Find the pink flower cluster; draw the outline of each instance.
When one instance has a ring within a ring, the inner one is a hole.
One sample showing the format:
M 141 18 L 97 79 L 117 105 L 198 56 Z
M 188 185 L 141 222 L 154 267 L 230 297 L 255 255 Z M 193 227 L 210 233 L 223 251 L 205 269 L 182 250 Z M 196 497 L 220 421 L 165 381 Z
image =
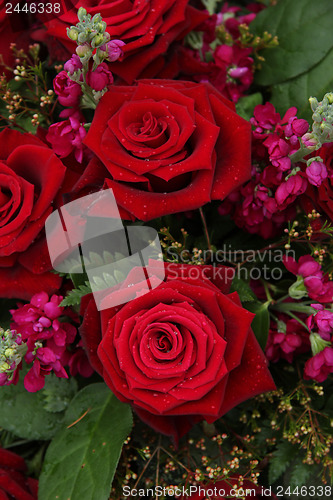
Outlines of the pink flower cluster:
M 286 360 L 287 362 L 292 363 L 295 355 L 301 354 L 310 350 L 309 334 L 301 324 L 296 320 L 280 315 L 279 318 L 279 323 L 273 322 L 270 329 L 265 350 L 267 358 L 272 362 L 277 362 L 281 358 Z M 282 323 L 283 328 L 280 327 Z
M 209 65 L 209 77 L 205 74 L 194 78 L 199 81 L 208 81 L 214 85 L 223 95 L 234 102 L 237 102 L 246 92 L 252 83 L 254 71 L 254 61 L 251 55 L 254 50 L 250 47 L 244 47 L 240 44 L 239 37 L 240 37 L 239 26 L 243 24 L 249 25 L 254 19 L 257 13 L 265 7 L 257 3 L 253 3 L 247 6 L 248 14 L 244 15 L 241 14 L 242 8 L 234 6 L 230 6 L 225 2 L 220 13 L 212 16 L 199 28 L 204 32 L 203 47 L 201 52 L 207 60 L 213 60 Z M 222 27 L 232 40 L 232 45 L 228 44 L 213 45 L 214 49 L 209 45 L 216 40 L 216 30 Z M 193 57 L 199 61 L 200 57 L 199 53 Z M 194 56 L 189 52 L 189 58 Z
M 60 118 L 66 118 L 66 120 L 61 122 L 56 123 L 50 126 L 46 138 L 51 145 L 56 154 L 62 157 L 67 157 L 73 152 L 77 161 L 81 163 L 86 149 L 83 144 L 86 133 L 84 126 L 84 119 L 79 110 L 80 104 L 80 100 L 83 95 L 81 84 L 84 80 L 83 73 L 83 65 L 81 59 L 78 54 L 73 54 L 69 60 L 64 64 L 64 70 L 59 73 L 54 80 L 53 85 L 60 104 L 68 108 L 60 113 Z M 102 61 L 96 69 L 87 71 L 85 78 L 85 84 L 94 92 L 101 92 L 113 83 L 113 76 L 106 63 Z M 122 48 L 125 44 L 120 40 L 112 40 L 100 48 L 106 59 L 112 62 L 120 58 L 123 54 Z M 84 56 L 84 50 L 90 50 L 88 46 L 79 46 L 78 50 L 83 51 L 82 56 Z
M 333 372 L 333 311 L 331 307 L 333 300 L 333 284 L 323 272 L 320 264 L 310 255 L 300 257 L 297 263 L 292 257 L 284 257 L 284 263 L 287 269 L 297 276 L 297 280 L 289 289 L 290 296 L 302 298 L 308 296 L 317 302 L 311 304 L 313 313 L 306 318 L 303 312 L 297 312 L 297 319 L 288 319 L 288 315 L 279 313 L 277 321 L 272 322 L 266 347 L 266 354 L 268 359 L 273 362 L 277 362 L 281 357 L 292 364 L 294 356 L 312 350 L 312 356 L 306 362 L 304 368 L 304 379 L 312 379 L 321 382 L 325 380 L 329 374 Z M 290 304 L 290 311 L 301 311 L 302 303 L 289 299 L 283 304 Z M 309 308 L 304 303 L 304 310 L 307 314 Z M 299 309 L 293 309 L 294 301 Z M 326 308 L 329 303 L 330 308 Z
M 330 373 L 333 373 L 333 349 L 332 345 L 333 337 L 333 311 L 325 309 L 323 305 L 319 304 L 311 304 L 318 312 L 310 316 L 307 320 L 307 325 L 311 332 L 316 332 L 311 334 L 315 339 L 314 341 L 319 351 L 305 363 L 304 372 L 304 379 L 313 379 L 319 382 L 324 381 Z
M 320 303 L 333 303 L 333 282 L 329 280 L 329 277 L 323 273 L 321 266 L 311 255 L 306 255 L 299 258 L 298 263 L 294 259 L 288 256 L 284 258 L 285 267 L 292 273 L 303 279 L 299 280 L 298 289 L 303 290 L 306 292 L 310 299 L 316 300 Z
M 318 169 L 318 162 L 314 162 L 304 171 L 304 163 L 292 164 L 290 156 L 299 150 L 299 140 L 307 131 L 309 126 L 307 121 L 296 117 L 297 108 L 293 107 L 288 110 L 282 119 L 271 103 L 255 106 L 254 117 L 250 120 L 253 126 L 252 179 L 231 195 L 223 202 L 219 209 L 221 216 L 230 213 L 238 226 L 243 227 L 249 232 L 259 234 L 265 238 L 269 238 L 279 233 L 286 222 L 294 217 L 296 212 L 295 202 L 306 190 L 309 183 L 318 183 L 325 178 L 325 169 Z
M 72 114 L 70 114 L 66 120 L 52 124 L 49 128 L 46 137 L 47 141 L 51 144 L 52 148 L 56 154 L 63 158 L 68 156 L 73 152 L 77 161 L 81 163 L 83 159 L 83 155 L 86 148 L 83 143 L 83 141 L 87 133 L 82 123 L 83 119 L 78 110 Z M 62 118 L 68 115 L 68 110 L 64 110 L 61 114 Z
M 45 383 L 45 376 L 52 372 L 62 378 L 69 378 L 64 366 L 71 365 L 78 371 L 82 362 L 78 362 L 78 357 L 85 356 L 83 350 L 78 356 L 77 349 L 73 353 L 76 359 L 70 363 L 72 355 L 68 348 L 76 339 L 77 329 L 73 325 L 63 320 L 64 308 L 60 306 L 63 296 L 54 295 L 50 298 L 44 291 L 34 295 L 29 303 L 21 306 L 17 309 L 10 311 L 12 316 L 11 330 L 16 332 L 16 344 L 25 344 L 26 350 L 24 358 L 27 363 L 33 365 L 25 376 L 24 385 L 27 391 L 35 392 L 43 388 Z M 86 357 L 85 364 L 89 366 L 84 368 L 80 374 L 90 376 L 93 372 Z M 18 379 L 18 370 L 22 367 L 18 364 L 16 374 L 12 380 L 15 384 Z

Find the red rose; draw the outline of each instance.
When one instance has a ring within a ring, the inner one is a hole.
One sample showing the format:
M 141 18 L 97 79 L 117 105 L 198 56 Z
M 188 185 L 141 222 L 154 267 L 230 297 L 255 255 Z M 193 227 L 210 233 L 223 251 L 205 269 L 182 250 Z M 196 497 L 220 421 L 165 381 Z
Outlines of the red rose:
M 203 419 L 213 422 L 239 403 L 259 393 L 276 388 L 267 367 L 266 359 L 258 344 L 250 327 L 254 315 L 242 308 L 237 293 L 226 295 L 230 282 L 227 277 L 226 268 L 209 266 L 197 266 L 174 264 L 165 264 L 166 281 L 157 288 L 142 296 L 138 297 L 124 305 L 101 311 L 102 341 L 96 308 L 92 299 L 87 305 L 85 300 L 82 306 L 85 313 L 81 334 L 92 364 L 101 374 L 115 395 L 122 401 L 131 403 L 141 418 L 162 433 L 173 435 L 175 441 L 189 430 L 193 424 Z M 126 292 L 126 282 L 123 287 Z
M 59 288 L 61 282 L 60 277 L 52 273 L 44 272 L 50 270 L 51 266 L 46 245 L 44 239 L 38 239 L 44 227 L 45 220 L 53 210 L 51 205 L 64 179 L 66 168 L 51 149 L 47 148 L 40 140 L 29 134 L 23 134 L 6 128 L 0 134 L 0 297 L 28 299 L 35 293 L 42 289 L 50 294 Z
M 243 498 L 255 500 L 272 499 L 277 499 L 276 495 L 271 492 L 271 488 L 267 488 L 256 485 L 252 482 L 246 479 L 241 482 L 239 480 L 239 476 L 221 481 L 204 485 L 200 485 L 192 486 L 193 490 L 196 488 L 195 492 L 189 496 L 184 497 L 180 500 L 185 500 L 185 498 L 189 498 L 189 500 L 205 500 L 208 498 L 211 500 L 220 500 L 229 499 L 233 497 L 238 498 Z
M 119 206 L 141 220 L 148 220 L 164 215 L 194 209 L 214 199 L 222 199 L 237 187 L 249 179 L 251 166 L 250 157 L 251 128 L 249 123 L 235 113 L 234 106 L 209 84 L 163 80 L 143 80 L 136 86 L 113 86 L 103 97 L 97 108 L 90 128 L 84 142 L 101 160 L 100 166 L 95 158 L 83 174 L 80 187 L 84 187 L 85 179 L 100 178 L 102 169 L 105 178 L 105 187 L 112 188 Z
M 23 458 L 8 450 L 0 448 L 0 497 L 2 500 L 9 499 L 8 494 L 12 500 L 37 500 L 38 492 L 38 481 L 34 479 L 25 477 L 24 474 L 26 472 L 27 468 L 26 464 Z
M 123 62 L 112 62 L 112 72 L 118 75 L 128 83 L 132 83 L 137 77 L 153 77 L 160 71 L 164 64 L 164 58 L 169 46 L 173 41 L 182 40 L 184 36 L 200 24 L 207 18 L 207 14 L 188 5 L 190 0 L 137 0 L 133 1 L 123 0 L 114 1 L 88 0 L 84 2 L 84 6 L 89 14 L 94 15 L 99 12 L 107 26 L 106 31 L 111 35 L 111 39 L 120 39 L 127 44 L 123 47 L 124 55 Z M 69 51 L 74 52 L 76 45 L 67 37 L 66 28 L 77 24 L 77 11 L 83 2 L 76 0 L 70 0 L 74 8 L 68 9 L 69 2 L 63 5 L 62 14 L 54 17 L 49 21 L 45 22 L 48 37 L 52 36 L 63 43 Z

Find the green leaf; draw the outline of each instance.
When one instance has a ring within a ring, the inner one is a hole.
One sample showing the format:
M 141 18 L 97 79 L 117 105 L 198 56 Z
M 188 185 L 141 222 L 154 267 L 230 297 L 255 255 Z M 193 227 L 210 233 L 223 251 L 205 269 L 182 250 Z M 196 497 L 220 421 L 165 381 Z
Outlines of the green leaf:
M 78 288 L 74 288 L 73 290 L 69 291 L 65 298 L 62 301 L 60 305 L 63 307 L 70 306 L 79 305 L 81 301 L 82 297 L 92 292 L 89 282 L 86 282 L 85 285 L 79 285 Z
M 269 7 L 260 12 L 250 26 L 251 32 L 260 36 L 265 31 L 278 38 L 279 43 L 278 47 L 266 49 L 260 52 L 265 59 L 261 70 L 256 73 L 255 82 L 260 85 L 270 85 L 288 80 L 308 71 L 325 57 L 333 46 L 333 9 L 331 0 L 283 0 L 279 0 L 277 5 Z
M 45 397 L 44 388 L 40 391 L 33 393 L 28 392 L 24 387 L 23 381 L 26 370 L 20 372 L 20 380 L 16 386 L 13 385 L 0 387 L 0 426 L 6 430 L 11 432 L 21 438 L 27 439 L 46 440 L 51 439 L 58 429 L 61 424 L 64 412 L 51 413 L 45 409 Z
M 310 71 L 286 82 L 274 85 L 272 89 L 272 96 L 270 100 L 277 110 L 281 115 L 285 113 L 286 109 L 292 106 L 296 106 L 298 110 L 297 117 L 304 118 L 310 121 L 312 116 L 312 112 L 308 100 L 310 96 L 318 97 L 318 101 L 322 99 L 325 93 L 333 90 L 333 74 L 332 70 L 333 64 L 333 49 L 331 49 L 327 56 L 319 62 L 316 66 L 312 67 Z
M 304 485 L 308 484 L 313 484 L 313 478 L 309 483 L 309 479 L 313 472 L 313 466 L 306 464 L 304 464 L 301 460 L 297 460 L 297 462 L 292 464 L 290 476 L 288 479 L 288 485 L 290 484 L 292 490 L 294 490 L 297 486 Z
M 251 326 L 260 345 L 264 351 L 266 345 L 269 331 L 270 317 L 268 309 L 269 305 L 269 302 L 264 303 L 258 302 L 249 302 L 244 304 L 244 307 L 248 310 L 252 312 L 256 315 L 253 320 Z
M 43 390 L 44 400 L 44 408 L 49 412 L 55 413 L 60 412 L 66 410 L 70 402 L 73 398 L 77 391 L 78 386 L 76 381 L 74 377 L 70 377 L 69 379 L 60 378 L 52 373 L 46 377 L 46 381 L 45 386 Z
M 262 104 L 263 99 L 262 98 L 262 94 L 259 92 L 243 97 L 240 98 L 236 104 L 236 108 L 237 114 L 238 114 L 245 119 L 249 121 L 253 114 L 254 109 L 256 105 Z
M 253 302 L 257 300 L 256 296 L 250 287 L 246 282 L 241 279 L 237 277 L 236 276 L 233 280 L 230 290 L 230 292 L 237 292 L 242 303 L 243 302 Z
M 120 402 L 104 383 L 90 384 L 80 391 L 72 401 L 65 415 L 63 425 L 50 444 L 46 454 L 41 475 L 39 481 L 39 498 L 43 500 L 83 500 L 108 500 L 113 478 L 124 442 L 131 430 L 132 424 L 132 418 L 130 406 Z
M 272 457 L 269 463 L 269 484 L 272 484 L 279 479 L 282 474 L 286 471 L 290 463 L 295 456 L 298 452 L 298 448 L 287 441 L 285 441 L 279 444 L 277 449 L 273 452 Z

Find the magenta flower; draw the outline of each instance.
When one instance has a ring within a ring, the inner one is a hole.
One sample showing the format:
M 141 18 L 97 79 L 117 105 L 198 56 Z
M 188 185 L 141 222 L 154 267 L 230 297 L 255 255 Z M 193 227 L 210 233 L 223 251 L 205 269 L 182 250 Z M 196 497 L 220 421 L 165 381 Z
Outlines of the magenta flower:
M 102 51 L 107 52 L 107 60 L 111 62 L 113 62 L 117 60 L 122 57 L 124 53 L 123 52 L 122 47 L 126 44 L 123 41 L 115 39 L 108 42 L 104 45 L 100 47 L 101 52 Z
M 303 282 L 298 287 L 304 285 L 308 295 L 312 299 L 316 300 L 321 303 L 333 302 L 333 282 L 328 280 L 328 276 L 324 276 L 320 264 L 315 261 L 310 255 L 300 257 L 298 264 L 292 257 L 284 257 L 283 261 L 286 268 L 291 272 L 296 275 L 303 277 Z
M 29 304 L 22 305 L 18 309 L 10 311 L 12 315 L 13 321 L 11 327 L 17 331 L 25 348 L 24 357 L 25 361 L 32 366 L 25 377 L 24 384 L 26 389 L 30 392 L 34 392 L 39 390 L 45 385 L 45 376 L 54 371 L 57 377 L 67 378 L 68 376 L 64 367 L 68 362 L 68 355 L 67 346 L 72 344 L 75 339 L 77 331 L 72 324 L 59 320 L 64 313 L 64 308 L 60 306 L 62 300 L 61 296 L 53 295 L 50 299 L 45 292 L 41 292 L 33 296 Z M 16 365 L 17 372 L 20 367 Z
M 306 361 L 304 369 L 304 379 L 312 379 L 318 382 L 323 382 L 327 378 L 330 373 L 333 373 L 333 348 L 328 346 L 321 351 L 310 359 Z
M 314 160 L 307 166 L 306 171 L 305 170 L 309 182 L 313 185 L 319 187 L 322 183 L 328 176 L 327 168 L 323 162 Z
M 67 120 L 53 124 L 49 128 L 46 137 L 47 141 L 51 144 L 55 153 L 61 157 L 68 157 L 73 151 L 77 161 L 81 163 L 83 158 L 84 148 L 83 141 L 86 135 L 86 131 L 82 123 L 80 123 L 78 114 L 74 114 L 67 119 Z
M 291 319 L 286 321 L 285 326 L 285 332 L 278 331 L 276 327 L 270 328 L 265 352 L 268 359 L 273 362 L 277 362 L 280 358 L 284 359 L 290 363 L 292 363 L 295 355 L 305 352 L 310 350 L 310 345 L 308 332 L 302 326 L 299 322 L 293 319 Z
M 96 91 L 100 91 L 109 85 L 113 84 L 113 77 L 111 72 L 110 72 L 106 63 L 102 63 L 93 71 L 89 71 L 86 76 L 86 82 L 90 87 Z
M 296 137 L 300 137 L 304 135 L 307 131 L 309 127 L 309 126 L 308 122 L 304 119 L 298 119 L 295 115 L 288 120 L 288 123 L 285 128 L 285 135 L 290 138 L 291 137 L 295 135 Z
M 75 54 L 73 54 L 71 58 L 64 64 L 64 70 L 71 74 L 72 75 L 73 73 L 82 69 L 82 64 L 81 60 L 79 56 Z
M 278 186 L 275 194 L 275 198 L 280 210 L 284 208 L 288 205 L 292 203 L 300 195 L 304 193 L 307 187 L 307 181 L 301 175 L 297 174 L 295 175 L 291 175 L 288 179 Z
M 261 105 L 257 105 L 254 110 L 254 118 L 251 118 L 251 122 L 256 128 L 256 132 L 261 134 L 262 132 L 267 131 L 273 130 L 276 126 L 281 120 L 280 114 L 276 112 L 275 107 L 269 102 L 265 103 L 267 104 Z
M 77 106 L 79 104 L 79 100 L 82 93 L 80 84 L 77 83 L 71 80 L 66 71 L 61 71 L 56 77 L 53 82 L 54 90 L 58 97 L 60 104 L 67 107 Z

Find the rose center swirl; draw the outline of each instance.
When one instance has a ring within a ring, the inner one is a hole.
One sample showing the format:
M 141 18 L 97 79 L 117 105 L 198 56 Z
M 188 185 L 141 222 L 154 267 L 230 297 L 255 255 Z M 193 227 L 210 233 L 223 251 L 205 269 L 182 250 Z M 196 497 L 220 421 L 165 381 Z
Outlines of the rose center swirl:
M 152 357 L 157 361 L 161 360 L 165 361 L 169 360 L 173 360 L 183 352 L 183 342 L 181 333 L 176 325 L 171 323 L 155 323 L 147 328 L 142 338 L 142 342 L 146 343 Z

